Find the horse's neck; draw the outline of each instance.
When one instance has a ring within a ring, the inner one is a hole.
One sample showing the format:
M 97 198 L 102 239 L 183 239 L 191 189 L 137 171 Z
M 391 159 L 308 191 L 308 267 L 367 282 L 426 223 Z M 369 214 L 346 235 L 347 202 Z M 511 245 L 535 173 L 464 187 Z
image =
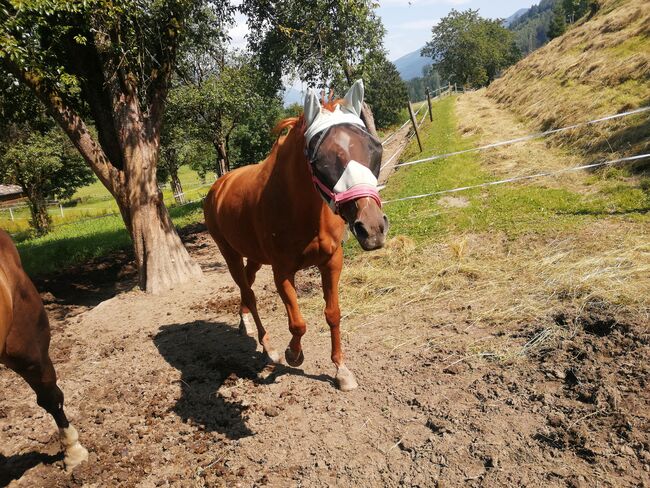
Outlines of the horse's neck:
M 282 188 L 283 197 L 293 201 L 303 207 L 310 205 L 320 208 L 324 204 L 314 188 L 308 162 L 304 153 L 304 138 L 297 129 L 292 129 L 284 139 L 277 144 L 277 150 L 272 161 L 273 166 L 272 173 L 277 176 L 276 184 Z

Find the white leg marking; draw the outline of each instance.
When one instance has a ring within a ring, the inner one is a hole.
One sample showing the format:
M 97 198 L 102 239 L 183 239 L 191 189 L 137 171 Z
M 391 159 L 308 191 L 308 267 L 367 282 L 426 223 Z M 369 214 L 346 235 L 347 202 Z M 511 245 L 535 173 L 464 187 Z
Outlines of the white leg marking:
M 67 471 L 71 471 L 75 467 L 81 463 L 88 460 L 88 451 L 78 442 L 78 433 L 74 426 L 71 423 L 67 428 L 59 429 L 60 438 L 65 454 L 64 461 Z
M 335 378 L 339 388 L 342 391 L 350 391 L 358 388 L 358 384 L 352 372 L 343 364 L 337 367 L 337 373 Z
M 240 313 L 240 323 L 239 327 L 241 335 L 247 335 L 251 337 L 255 337 L 257 330 L 251 313 Z

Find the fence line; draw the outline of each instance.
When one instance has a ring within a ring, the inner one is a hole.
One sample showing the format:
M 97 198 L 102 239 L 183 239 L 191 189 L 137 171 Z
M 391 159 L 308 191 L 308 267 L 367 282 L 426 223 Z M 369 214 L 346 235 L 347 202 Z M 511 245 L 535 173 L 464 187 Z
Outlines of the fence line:
M 409 118 L 396 130 L 387 137 L 381 142 L 382 146 L 386 144 L 410 122 L 410 118 Z M 415 113 L 416 117 L 420 110 L 427 104 L 423 102 L 422 102 L 422 104 L 418 110 Z M 438 97 L 437 96 L 433 98 L 431 99 L 433 100 Z
M 381 202 L 384 204 L 388 204 L 401 201 L 414 200 L 443 194 L 454 193 L 462 191 L 499 185 L 514 182 L 552 176 L 563 173 L 605 166 L 609 166 L 624 162 L 646 159 L 650 158 L 650 153 L 646 153 L 641 155 L 626 157 L 608 161 L 572 167 L 550 172 L 544 172 L 531 175 L 522 176 L 509 178 L 501 180 L 484 183 L 428 193 L 389 200 Z
M 558 133 L 604 122 L 650 111 L 650 106 L 629 111 L 600 118 L 556 129 L 531 134 L 513 139 L 498 142 L 474 148 L 442 154 L 407 162 L 399 163 L 394 167 L 403 167 L 446 158 L 453 156 L 470 153 L 503 146 L 535 139 Z

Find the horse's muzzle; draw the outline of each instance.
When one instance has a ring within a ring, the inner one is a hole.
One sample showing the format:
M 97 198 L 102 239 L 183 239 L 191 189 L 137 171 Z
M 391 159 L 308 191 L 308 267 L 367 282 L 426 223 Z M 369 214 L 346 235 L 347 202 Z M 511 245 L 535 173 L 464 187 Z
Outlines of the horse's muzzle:
M 364 197 L 345 205 L 341 210 L 341 214 L 347 222 L 352 233 L 356 238 L 362 248 L 367 251 L 375 250 L 383 247 L 385 242 L 389 227 L 388 219 L 379 206 L 372 198 Z

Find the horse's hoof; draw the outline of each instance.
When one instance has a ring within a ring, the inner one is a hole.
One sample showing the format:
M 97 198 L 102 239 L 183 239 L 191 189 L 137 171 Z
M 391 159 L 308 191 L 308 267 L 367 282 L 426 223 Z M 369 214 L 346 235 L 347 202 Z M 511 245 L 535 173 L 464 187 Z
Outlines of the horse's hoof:
M 251 314 L 247 313 L 245 314 L 240 314 L 239 333 L 243 336 L 255 337 L 256 328 L 254 324 L 251 319 Z
M 294 353 L 289 347 L 285 351 L 285 358 L 288 364 L 293 367 L 299 367 L 304 361 L 304 354 L 302 349 L 297 356 Z
M 66 469 L 68 472 L 83 462 L 88 460 L 88 451 L 78 442 L 78 433 L 72 424 L 67 427 L 59 430 L 61 442 L 63 446 L 65 454 L 64 458 L 64 462 Z
M 272 349 L 266 351 L 266 354 L 269 362 L 273 364 L 282 364 L 282 360 L 280 355 L 276 350 Z
M 338 369 L 335 379 L 339 389 L 342 391 L 350 391 L 358 388 L 358 384 L 354 376 L 350 370 L 346 366 L 342 365 Z
M 88 461 L 88 451 L 81 444 L 77 442 L 76 444 L 65 451 L 64 463 L 67 472 L 71 471 L 77 466 L 83 462 Z

